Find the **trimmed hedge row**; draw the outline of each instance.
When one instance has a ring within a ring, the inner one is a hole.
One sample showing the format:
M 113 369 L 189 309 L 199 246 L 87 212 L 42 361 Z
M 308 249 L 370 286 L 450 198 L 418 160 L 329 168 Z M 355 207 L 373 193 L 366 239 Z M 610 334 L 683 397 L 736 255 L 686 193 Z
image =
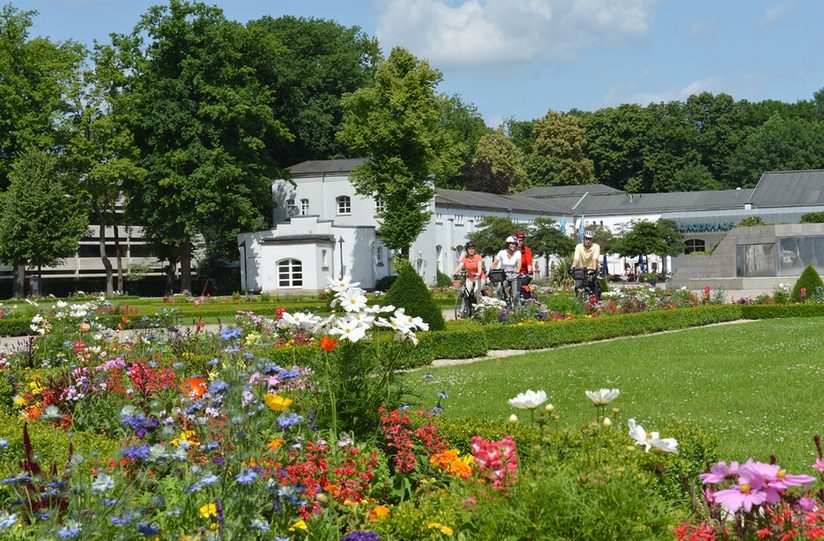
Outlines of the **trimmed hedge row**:
M 817 317 L 824 316 L 824 304 L 811 303 L 809 304 L 787 304 L 765 305 L 740 305 L 742 319 L 763 319 L 793 317 Z

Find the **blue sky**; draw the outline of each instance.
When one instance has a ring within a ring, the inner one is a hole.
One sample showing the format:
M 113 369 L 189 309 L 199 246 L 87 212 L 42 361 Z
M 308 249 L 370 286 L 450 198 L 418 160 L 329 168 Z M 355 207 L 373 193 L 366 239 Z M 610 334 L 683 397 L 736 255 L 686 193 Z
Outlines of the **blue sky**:
M 776 99 L 787 102 L 808 99 L 824 84 L 824 2 L 818 0 L 262 0 L 223 0 L 207 2 L 222 7 L 227 17 L 243 22 L 265 15 L 290 15 L 333 19 L 346 26 L 357 26 L 378 37 L 385 54 L 394 46 L 402 45 L 443 72 L 440 91 L 459 94 L 465 102 L 475 104 L 490 126 L 496 126 L 508 116 L 523 121 L 543 116 L 549 110 L 591 110 L 620 104 L 680 100 L 697 92 L 728 93 L 738 100 Z M 109 32 L 129 32 L 149 6 L 160 2 L 143 0 L 10 0 L 18 8 L 39 11 L 32 33 L 57 40 L 72 39 L 90 45 L 93 40 L 107 41 Z

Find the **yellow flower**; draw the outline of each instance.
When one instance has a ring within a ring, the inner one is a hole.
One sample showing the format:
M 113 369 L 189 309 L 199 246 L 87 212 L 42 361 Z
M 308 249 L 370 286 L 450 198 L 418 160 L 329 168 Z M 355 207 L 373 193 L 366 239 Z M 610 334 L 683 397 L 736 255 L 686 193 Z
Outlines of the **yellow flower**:
M 175 446 L 185 443 L 191 446 L 197 446 L 200 444 L 197 442 L 196 433 L 190 429 L 189 431 L 182 431 L 178 438 L 171 440 L 171 444 Z
M 18 395 L 17 394 L 14 398 L 14 402 L 15 406 L 21 407 L 25 405 L 26 402 L 24 398 Z
M 430 522 L 427 526 L 428 529 L 437 529 L 443 534 L 447 536 L 452 536 L 454 532 L 450 527 L 441 524 L 436 522 Z
M 384 518 L 389 516 L 390 512 L 389 508 L 383 505 L 377 505 L 373 510 L 375 518 L 380 519 Z
M 244 339 L 245 345 L 250 346 L 256 344 L 259 340 L 261 336 L 260 334 L 254 332 L 250 332 Z
M 217 517 L 217 511 L 216 506 L 214 503 L 210 503 L 203 506 L 199 509 L 200 516 L 204 518 Z
M 43 388 L 39 383 L 35 381 L 30 381 L 32 382 L 29 382 L 28 386 L 32 394 L 36 395 L 40 394 L 43 390 Z
M 303 520 L 299 520 L 289 528 L 289 531 L 295 531 L 296 529 L 305 530 L 307 529 L 307 525 L 305 521 Z
M 288 408 L 292 404 L 292 400 L 273 393 L 267 393 L 264 397 L 264 401 L 269 408 L 275 411 L 281 412 Z
M 277 449 L 282 445 L 283 445 L 284 441 L 282 438 L 276 438 L 269 441 L 266 445 L 267 449 L 271 451 L 273 451 Z

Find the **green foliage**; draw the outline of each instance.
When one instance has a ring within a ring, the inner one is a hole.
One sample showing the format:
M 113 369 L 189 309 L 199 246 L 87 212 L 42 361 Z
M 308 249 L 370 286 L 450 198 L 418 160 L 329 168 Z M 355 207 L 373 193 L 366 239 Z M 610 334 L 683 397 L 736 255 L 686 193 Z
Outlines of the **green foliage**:
M 426 346 L 431 349 L 433 359 L 461 359 L 485 356 L 489 347 L 481 326 L 470 322 L 466 324 L 472 326 L 464 330 L 451 327 L 447 330 L 424 333 L 419 335 L 420 342 L 419 347 Z
M 824 223 L 824 211 L 819 212 L 812 212 L 803 214 L 800 219 L 799 223 Z
M 586 184 L 595 182 L 594 167 L 593 161 L 586 156 L 586 135 L 579 116 L 570 114 L 562 115 L 550 109 L 544 117 L 536 121 L 533 128 L 534 142 L 532 151 L 534 156 L 541 158 L 547 162 L 541 169 L 540 175 L 530 178 L 531 184 L 535 186 Z M 533 174 L 537 171 L 533 168 Z
M 482 176 L 467 178 L 467 189 L 495 193 L 504 193 L 521 191 L 528 188 L 527 172 L 524 163 L 525 157 L 519 148 L 501 130 L 489 131 L 482 136 L 478 142 L 476 151 L 471 164 L 476 167 L 481 163 L 488 165 L 490 174 L 488 177 Z
M 467 235 L 468 239 L 475 243 L 477 252 L 484 256 L 491 256 L 495 254 L 503 248 L 505 239 L 512 234 L 516 230 L 516 226 L 510 218 L 491 216 L 484 216 L 477 225 L 477 229 L 473 232 Z
M 61 260 L 75 253 L 80 238 L 86 232 L 87 224 L 85 212 L 76 202 L 68 199 L 63 175 L 58 166 L 57 158 L 41 151 L 31 150 L 21 156 L 14 164 L 9 176 L 11 184 L 3 200 L 2 214 L 0 218 L 0 259 L 10 265 L 21 264 L 38 267 L 55 265 Z
M 451 137 L 438 123 L 442 102 L 435 94 L 435 87 L 441 79 L 440 73 L 402 48 L 394 48 L 387 59 L 378 66 L 374 84 L 347 95 L 343 100 L 344 118 L 338 136 L 355 155 L 370 157 L 369 161 L 355 170 L 350 178 L 358 194 L 375 197 L 384 202 L 385 207 L 380 226 L 381 236 L 388 247 L 406 252 L 430 219 L 426 205 L 434 196 L 435 188 L 430 176 L 448 167 L 455 159 L 459 160 L 459 149 L 454 149 Z
M 824 316 L 824 305 L 816 303 L 806 303 L 804 304 L 762 304 L 744 305 L 740 306 L 741 318 L 746 319 L 767 319 L 778 318 L 801 317 L 819 317 Z
M 452 286 L 452 277 L 439 270 L 437 272 L 437 281 L 436 283 L 438 287 L 445 288 Z
M 375 284 L 375 291 L 388 291 L 397 279 L 397 275 L 387 275 L 377 280 Z
M 615 243 L 612 250 L 624 257 L 653 254 L 661 256 L 669 255 L 674 256 L 683 253 L 684 248 L 682 235 L 677 230 L 676 224 L 673 220 L 660 219 L 655 222 L 644 220 L 636 221 L 631 224 L 631 229 L 623 234 Z
M 482 116 L 474 105 L 463 103 L 459 95 L 456 94 L 443 99 L 438 125 L 448 132 L 453 140 L 460 143 L 458 147 L 461 152 L 458 160 L 451 164 L 454 168 L 445 167 L 435 178 L 436 187 L 460 189 L 466 187 L 471 178 L 461 173 L 461 167 L 471 164 L 480 138 L 489 131 Z
M 708 168 L 702 163 L 693 162 L 678 170 L 673 177 L 667 191 L 671 192 L 690 191 L 720 190 L 724 187 L 714 178 Z
M 759 216 L 748 217 L 743 219 L 736 224 L 735 227 L 756 227 L 765 225 L 763 218 Z
M 415 317 L 421 317 L 429 326 L 430 330 L 444 330 L 445 324 L 441 310 L 434 302 L 431 294 L 421 278 L 410 265 L 405 264 L 400 267 L 397 279 L 383 300 L 384 305 L 393 305 L 398 308 L 404 308 L 407 315 Z
M 549 218 L 537 218 L 529 230 L 527 244 L 532 250 L 535 257 L 542 256 L 545 258 L 545 268 L 549 269 L 550 264 L 549 261 L 551 256 L 556 255 L 570 256 L 574 252 L 575 244 L 575 240 L 559 228 L 555 221 Z
M 819 275 L 813 266 L 807 266 L 799 278 L 796 282 L 791 294 L 793 300 L 797 302 L 801 302 L 811 298 L 818 288 L 824 288 L 824 283 Z M 801 293 L 803 287 L 805 290 L 805 298 L 802 298 Z

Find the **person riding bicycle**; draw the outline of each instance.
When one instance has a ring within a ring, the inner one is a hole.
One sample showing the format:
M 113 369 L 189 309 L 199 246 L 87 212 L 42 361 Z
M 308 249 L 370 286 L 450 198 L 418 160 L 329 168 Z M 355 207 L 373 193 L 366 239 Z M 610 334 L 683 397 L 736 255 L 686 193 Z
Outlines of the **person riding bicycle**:
M 600 284 L 596 278 L 600 254 L 600 246 L 593 242 L 594 235 L 592 231 L 586 230 L 583 236 L 583 242 L 576 245 L 571 265 L 570 272 L 574 273 L 575 269 L 587 269 L 586 277 L 575 277 L 575 290 L 578 291 L 584 287 L 585 283 L 590 280 L 594 281 L 593 287 L 596 297 L 600 300 Z
M 534 297 L 528 285 L 533 275 L 533 260 L 532 251 L 529 247 L 525 245 L 525 234 L 522 230 L 513 234 L 518 242 L 518 250 L 521 254 L 521 266 L 519 270 L 522 284 L 520 291 L 521 296 L 525 299 Z
M 508 236 L 505 242 L 505 248 L 499 251 L 494 258 L 491 267 L 492 269 L 501 268 L 505 271 L 505 279 L 509 287 L 509 294 L 513 302 L 517 302 L 518 293 L 520 290 L 519 272 L 521 267 L 521 254 L 517 247 L 517 239 L 513 236 Z
M 481 299 L 481 293 L 484 285 L 486 273 L 485 264 L 481 255 L 476 253 L 476 246 L 474 242 L 468 241 L 464 246 L 466 254 L 461 257 L 457 266 L 452 274 L 457 275 L 464 271 L 466 272 L 464 287 L 468 293 L 470 292 L 474 295 L 475 301 L 479 303 Z

